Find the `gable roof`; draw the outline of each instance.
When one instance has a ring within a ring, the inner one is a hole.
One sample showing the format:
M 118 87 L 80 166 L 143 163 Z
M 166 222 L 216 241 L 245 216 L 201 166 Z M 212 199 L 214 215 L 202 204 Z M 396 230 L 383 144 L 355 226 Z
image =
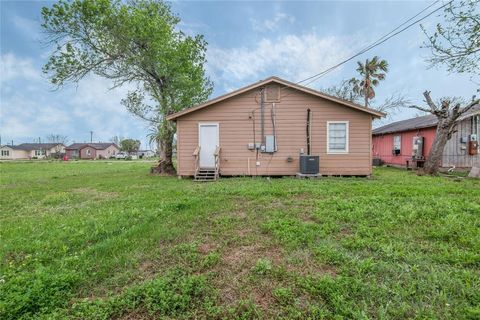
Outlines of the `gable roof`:
M 433 127 L 437 126 L 438 120 L 435 115 L 430 114 L 428 115 L 422 116 L 405 120 L 394 122 L 378 128 L 374 129 L 372 132 L 373 135 L 387 134 L 389 133 L 400 132 L 418 129 Z M 460 121 L 461 120 L 465 119 L 477 114 L 480 114 L 480 105 L 476 105 L 466 113 L 460 117 Z
M 95 149 L 98 150 L 104 150 L 111 146 L 113 146 L 119 149 L 117 145 L 114 143 L 85 143 L 83 144 L 74 144 L 68 147 L 67 149 L 82 149 L 86 147 L 90 147 Z M 75 147 L 77 148 L 70 148 L 75 145 L 80 145 Z
M 79 149 L 87 144 L 88 143 L 74 143 L 66 147 L 67 150 L 75 150 Z
M 19 145 L 9 146 L 7 146 L 15 150 L 21 150 L 28 151 L 44 149 L 50 149 L 60 145 L 65 146 L 61 143 L 23 143 Z
M 273 76 L 268 78 L 225 94 L 201 104 L 189 108 L 167 116 L 166 120 L 175 120 L 180 117 L 190 113 L 204 108 L 227 99 L 251 90 L 271 83 L 275 83 L 307 93 L 318 97 L 326 99 L 360 111 L 368 113 L 375 117 L 380 118 L 386 115 L 381 112 L 368 108 L 362 106 L 352 102 L 335 97 L 313 89 L 308 88 L 280 78 Z

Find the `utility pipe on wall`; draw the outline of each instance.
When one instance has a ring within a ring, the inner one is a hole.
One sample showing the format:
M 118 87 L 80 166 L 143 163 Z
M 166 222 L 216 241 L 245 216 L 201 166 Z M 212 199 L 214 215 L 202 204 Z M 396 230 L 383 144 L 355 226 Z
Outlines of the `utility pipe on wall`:
M 265 124 L 264 105 L 264 92 L 265 88 L 262 88 L 260 91 L 261 98 L 260 99 L 261 118 L 261 145 L 264 146 L 265 144 L 265 134 L 264 129 Z
M 307 110 L 307 117 L 306 128 L 307 146 L 307 155 L 310 155 L 311 153 L 311 111 L 309 107 Z
M 272 119 L 272 125 L 274 140 L 274 151 L 276 151 L 278 150 L 277 145 L 276 126 L 276 114 L 275 103 L 272 103 L 271 115 Z

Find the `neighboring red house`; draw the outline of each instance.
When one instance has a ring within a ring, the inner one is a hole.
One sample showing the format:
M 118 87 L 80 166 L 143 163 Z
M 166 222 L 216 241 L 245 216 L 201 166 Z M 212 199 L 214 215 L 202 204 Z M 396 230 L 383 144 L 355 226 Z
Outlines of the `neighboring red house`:
M 113 143 L 74 143 L 66 148 L 66 154 L 69 158 L 92 159 L 107 159 L 116 155 L 120 151 L 117 145 Z
M 432 115 L 427 115 L 406 120 L 396 122 L 377 128 L 372 131 L 372 157 L 381 159 L 384 163 L 389 164 L 402 166 L 411 165 L 421 164 L 423 159 L 427 158 L 434 140 L 436 134 L 437 118 Z M 477 140 L 480 134 L 480 106 L 477 106 L 462 117 L 455 131 L 445 147 L 441 167 L 465 167 L 480 166 L 480 158 Z M 413 158 L 414 154 L 414 140 L 424 142 L 417 145 L 418 151 L 416 159 Z M 416 162 L 412 160 L 421 160 Z

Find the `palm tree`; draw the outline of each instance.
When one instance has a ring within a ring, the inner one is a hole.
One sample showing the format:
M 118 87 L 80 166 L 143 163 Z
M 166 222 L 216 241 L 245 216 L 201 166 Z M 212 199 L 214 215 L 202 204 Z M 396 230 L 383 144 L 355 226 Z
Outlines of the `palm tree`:
M 357 62 L 358 64 L 357 70 L 362 78 L 361 80 L 354 78 L 351 79 L 350 82 L 353 86 L 353 90 L 357 93 L 364 97 L 365 101 L 365 107 L 368 107 L 368 101 L 375 97 L 375 92 L 374 87 L 378 85 L 380 81 L 385 79 L 386 73 L 388 70 L 388 64 L 386 60 L 380 60 L 379 56 L 375 56 L 370 60 L 366 58 L 365 64 L 359 61 Z

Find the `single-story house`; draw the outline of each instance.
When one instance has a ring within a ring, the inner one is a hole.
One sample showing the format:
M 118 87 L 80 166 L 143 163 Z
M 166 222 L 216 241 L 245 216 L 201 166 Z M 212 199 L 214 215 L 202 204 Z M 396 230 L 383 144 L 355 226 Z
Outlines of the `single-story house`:
M 75 159 L 107 159 L 111 157 L 116 155 L 121 149 L 114 143 L 75 143 L 65 148 L 66 154 L 68 158 Z
M 59 156 L 65 153 L 65 146 L 60 143 L 25 143 L 17 145 L 4 145 L 0 147 L 0 159 L 4 160 L 27 159 L 41 159 L 54 156 Z
M 136 153 L 136 155 L 140 158 L 150 158 L 155 156 L 156 155 L 154 151 L 152 150 L 138 150 Z
M 300 154 L 319 156 L 319 175 L 352 175 L 369 176 L 372 171 L 371 137 L 372 119 L 384 116 L 382 113 L 276 77 L 270 77 L 263 80 L 198 105 L 170 115 L 166 118 L 177 123 L 177 171 L 179 176 L 196 176 L 203 171 L 215 171 L 218 175 L 233 176 L 244 175 L 253 176 L 296 175 L 300 170 Z
M 409 166 L 421 166 L 427 158 L 433 143 L 436 134 L 437 120 L 436 116 L 432 115 L 427 115 L 392 123 L 375 129 L 372 131 L 373 139 L 373 143 L 372 154 L 374 158 L 381 159 L 383 163 L 401 166 L 407 166 L 407 161 Z M 480 105 L 474 107 L 461 117 L 456 129 L 447 143 L 444 150 L 441 167 L 450 167 L 469 168 L 473 166 L 480 166 L 480 158 L 478 142 L 478 138 L 480 134 Z

